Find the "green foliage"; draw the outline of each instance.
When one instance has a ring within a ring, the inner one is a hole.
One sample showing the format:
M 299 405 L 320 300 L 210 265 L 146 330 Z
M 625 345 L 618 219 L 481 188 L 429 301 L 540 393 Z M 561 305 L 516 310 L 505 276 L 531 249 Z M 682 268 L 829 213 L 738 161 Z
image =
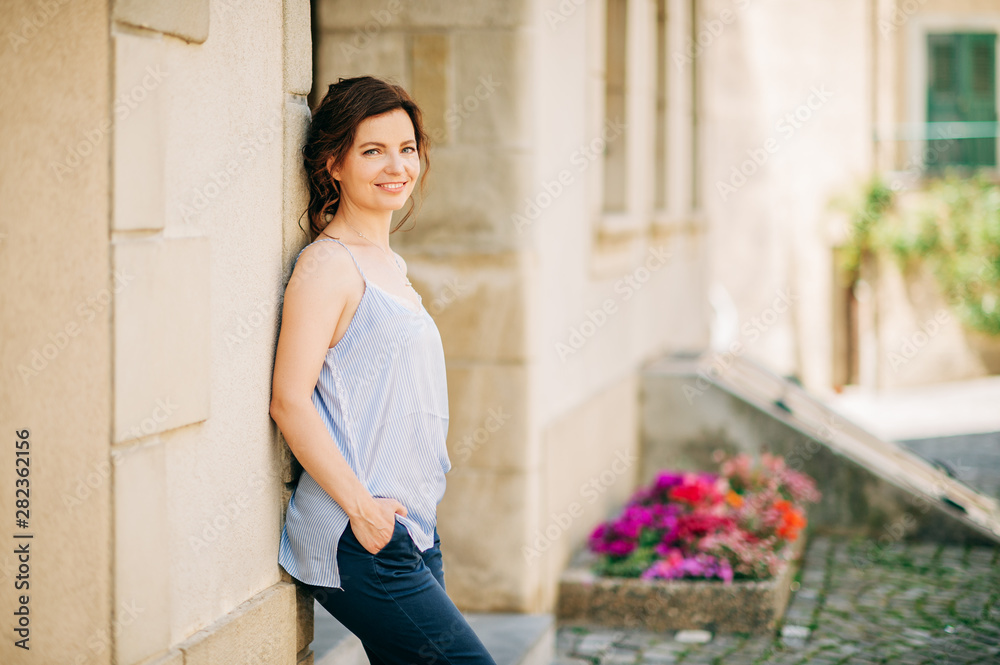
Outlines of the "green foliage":
M 596 575 L 605 576 L 637 578 L 659 558 L 655 551 L 653 543 L 648 545 L 637 547 L 628 557 L 618 558 L 603 556 L 599 562 L 594 566 L 593 571 Z
M 855 273 L 859 270 L 862 259 L 865 254 L 873 250 L 873 231 L 879 227 L 886 213 L 893 204 L 893 191 L 880 177 L 876 176 L 866 185 L 861 204 L 851 216 L 851 241 L 844 247 L 843 258 L 843 267 L 847 272 Z
M 878 177 L 866 184 L 862 203 L 852 218 L 852 235 L 844 251 L 844 269 L 856 273 L 866 252 L 893 254 L 905 270 L 922 264 L 930 270 L 954 310 L 969 328 L 991 335 L 1000 335 L 1000 185 L 980 173 L 971 178 L 960 178 L 953 174 L 931 182 L 922 196 L 920 207 L 914 210 L 899 211 L 892 190 Z

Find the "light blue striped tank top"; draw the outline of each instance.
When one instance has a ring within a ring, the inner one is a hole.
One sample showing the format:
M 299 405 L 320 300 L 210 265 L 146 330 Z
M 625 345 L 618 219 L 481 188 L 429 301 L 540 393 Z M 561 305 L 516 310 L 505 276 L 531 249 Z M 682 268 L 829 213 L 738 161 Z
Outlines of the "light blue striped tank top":
M 362 297 L 344 336 L 328 350 L 311 399 L 336 445 L 364 486 L 373 496 L 396 498 L 407 508 L 407 516 L 396 514 L 421 552 L 433 547 L 437 508 L 445 490 L 445 474 L 452 468 L 445 445 L 449 418 L 444 354 L 439 331 L 421 301 L 418 309 L 367 280 L 356 259 L 351 256 L 366 285 Z M 303 469 L 289 500 L 279 551 L 279 564 L 294 578 L 313 585 L 342 588 L 337 562 L 338 543 L 350 520 L 341 506 Z M 322 238 L 340 244 L 350 253 L 349 249 L 338 240 Z

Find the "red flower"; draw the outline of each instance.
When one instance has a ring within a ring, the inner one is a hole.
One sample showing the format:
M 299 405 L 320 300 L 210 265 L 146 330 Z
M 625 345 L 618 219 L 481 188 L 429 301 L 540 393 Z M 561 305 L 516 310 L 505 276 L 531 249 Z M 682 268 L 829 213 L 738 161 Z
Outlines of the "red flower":
M 679 541 L 690 542 L 706 535 L 720 531 L 727 531 L 736 527 L 735 520 L 730 516 L 719 516 L 700 513 L 695 513 L 678 517 L 675 536 Z
M 787 500 L 779 500 L 774 503 L 774 508 L 779 511 L 779 523 L 776 530 L 776 534 L 780 537 L 789 541 L 793 541 L 797 539 L 800 529 L 804 527 L 807 522 L 802 512 L 798 510 Z

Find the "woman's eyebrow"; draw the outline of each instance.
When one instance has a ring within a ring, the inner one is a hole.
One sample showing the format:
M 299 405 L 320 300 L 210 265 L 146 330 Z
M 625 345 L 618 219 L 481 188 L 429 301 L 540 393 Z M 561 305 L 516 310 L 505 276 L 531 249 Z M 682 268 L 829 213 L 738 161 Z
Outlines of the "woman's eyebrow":
M 370 145 L 383 148 L 386 147 L 383 143 L 372 141 L 363 143 L 358 148 Z M 415 139 L 408 139 L 404 141 L 399 145 L 404 145 L 410 143 L 416 143 Z

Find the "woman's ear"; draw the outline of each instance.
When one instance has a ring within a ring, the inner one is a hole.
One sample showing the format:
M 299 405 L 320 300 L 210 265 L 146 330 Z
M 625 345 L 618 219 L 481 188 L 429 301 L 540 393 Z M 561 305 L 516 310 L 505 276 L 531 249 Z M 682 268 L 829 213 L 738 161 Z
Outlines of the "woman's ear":
M 326 168 L 332 179 L 339 180 L 340 170 L 339 168 L 335 168 L 335 159 L 332 155 L 328 160 L 326 164 Z

